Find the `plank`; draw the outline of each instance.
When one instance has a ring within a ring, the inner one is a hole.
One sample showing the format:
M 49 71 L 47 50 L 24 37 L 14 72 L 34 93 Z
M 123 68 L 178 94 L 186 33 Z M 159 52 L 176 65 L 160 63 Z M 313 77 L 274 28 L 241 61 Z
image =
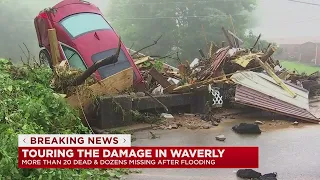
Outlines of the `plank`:
M 48 29 L 48 34 L 50 46 L 51 56 L 52 62 L 54 67 L 55 66 L 59 64 L 57 63 L 59 63 L 61 59 L 59 50 L 58 46 L 58 42 L 56 34 L 56 30 L 54 29 Z
M 261 67 L 263 67 L 265 71 L 270 75 L 268 76 L 271 76 L 281 88 L 285 90 L 288 94 L 294 98 L 298 95 L 297 94 L 291 91 L 281 79 L 275 74 L 270 66 L 266 63 L 266 64 L 262 62 L 259 58 L 254 59 L 259 63 Z
M 135 60 L 135 64 L 138 65 L 150 60 L 150 57 L 148 56 L 146 57 L 145 57 Z
M 222 26 L 222 30 L 228 42 L 230 47 L 234 47 L 234 45 L 231 40 L 225 28 L 223 27 Z
M 92 85 L 88 88 L 90 91 L 91 95 L 97 96 L 110 95 L 116 95 L 120 93 L 122 91 L 131 87 L 132 87 L 133 83 L 133 70 L 132 68 L 128 68 L 104 79 L 98 83 Z M 88 92 L 86 91 L 81 91 L 83 92 L 79 92 L 79 94 L 81 101 L 82 106 L 87 106 L 85 105 L 89 104 L 92 99 L 92 97 L 88 97 Z M 67 98 L 67 102 L 73 107 L 80 107 L 79 101 L 77 95 L 74 95 Z
M 154 68 L 152 68 L 149 72 L 149 73 L 163 88 L 168 90 L 169 93 L 171 91 L 170 87 L 169 89 L 167 89 L 170 85 L 171 87 L 171 85 L 163 75 Z

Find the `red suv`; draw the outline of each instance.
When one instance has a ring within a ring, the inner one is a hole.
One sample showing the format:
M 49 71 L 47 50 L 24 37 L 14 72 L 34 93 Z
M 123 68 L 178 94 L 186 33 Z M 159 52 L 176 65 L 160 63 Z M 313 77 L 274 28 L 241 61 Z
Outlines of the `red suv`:
M 35 18 L 34 23 L 37 34 L 39 45 L 42 49 L 39 54 L 39 59 L 44 62 L 47 62 L 52 68 L 52 63 L 50 53 L 50 46 L 48 38 L 48 29 L 56 28 L 57 37 L 59 44 L 59 48 L 62 59 L 66 59 L 71 67 L 84 70 L 98 61 L 115 54 L 118 46 L 119 38 L 115 31 L 103 16 L 98 7 L 88 2 L 79 0 L 64 0 L 56 5 L 52 8 L 44 10 Z M 118 61 L 114 64 L 112 64 L 99 68 L 96 73 L 96 77 L 100 80 L 112 75 L 127 68 L 132 67 L 134 72 L 134 78 L 135 84 L 141 84 L 143 79 L 138 69 L 129 53 L 124 45 L 122 43 Z

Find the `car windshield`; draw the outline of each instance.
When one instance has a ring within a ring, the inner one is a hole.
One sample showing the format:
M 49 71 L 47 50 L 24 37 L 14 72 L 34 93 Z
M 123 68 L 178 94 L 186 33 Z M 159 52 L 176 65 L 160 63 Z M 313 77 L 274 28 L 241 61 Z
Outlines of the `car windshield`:
M 110 25 L 109 25 L 101 15 L 92 13 L 78 13 L 80 14 L 75 14 L 67 17 L 60 22 L 63 27 L 68 31 L 70 35 L 74 38 L 80 35 L 82 35 L 86 33 L 94 31 L 101 30 L 111 29 Z

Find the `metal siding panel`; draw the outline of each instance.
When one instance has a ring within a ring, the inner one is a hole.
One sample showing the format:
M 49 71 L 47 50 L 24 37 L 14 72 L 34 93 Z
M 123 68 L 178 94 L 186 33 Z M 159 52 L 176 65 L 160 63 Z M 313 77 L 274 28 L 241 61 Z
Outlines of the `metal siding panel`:
M 313 115 L 307 110 L 288 103 L 261 93 L 255 90 L 239 85 L 238 85 L 236 89 L 235 100 L 239 103 L 244 104 L 263 109 L 269 110 L 292 117 L 312 122 L 319 122 L 319 119 L 317 118 Z
M 306 110 L 290 104 L 281 101 L 274 98 L 269 98 L 271 97 L 261 94 L 259 94 L 259 92 L 254 91 L 244 87 L 240 87 L 237 91 L 236 97 L 236 101 L 239 101 L 249 103 L 254 105 L 261 106 L 265 107 L 269 109 L 281 112 L 288 114 L 314 119 L 314 116 L 313 116 Z
M 291 88 L 293 92 L 297 93 L 297 97 L 293 99 L 290 95 L 274 82 L 274 83 L 258 75 L 260 73 L 250 72 L 240 72 L 235 74 L 230 78 L 236 83 L 244 86 L 259 92 L 260 93 L 273 97 L 280 100 L 307 110 L 309 109 L 309 106 L 308 93 L 302 91 L 293 87 L 289 87 Z

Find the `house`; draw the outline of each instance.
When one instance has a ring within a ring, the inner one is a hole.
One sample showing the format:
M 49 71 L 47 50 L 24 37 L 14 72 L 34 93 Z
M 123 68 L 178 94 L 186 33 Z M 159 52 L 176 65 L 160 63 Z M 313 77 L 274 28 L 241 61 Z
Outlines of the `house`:
M 279 44 L 280 52 L 275 55 L 277 59 L 286 60 L 292 60 L 314 65 L 320 65 L 320 43 L 306 42 L 307 43 L 299 44 Z

